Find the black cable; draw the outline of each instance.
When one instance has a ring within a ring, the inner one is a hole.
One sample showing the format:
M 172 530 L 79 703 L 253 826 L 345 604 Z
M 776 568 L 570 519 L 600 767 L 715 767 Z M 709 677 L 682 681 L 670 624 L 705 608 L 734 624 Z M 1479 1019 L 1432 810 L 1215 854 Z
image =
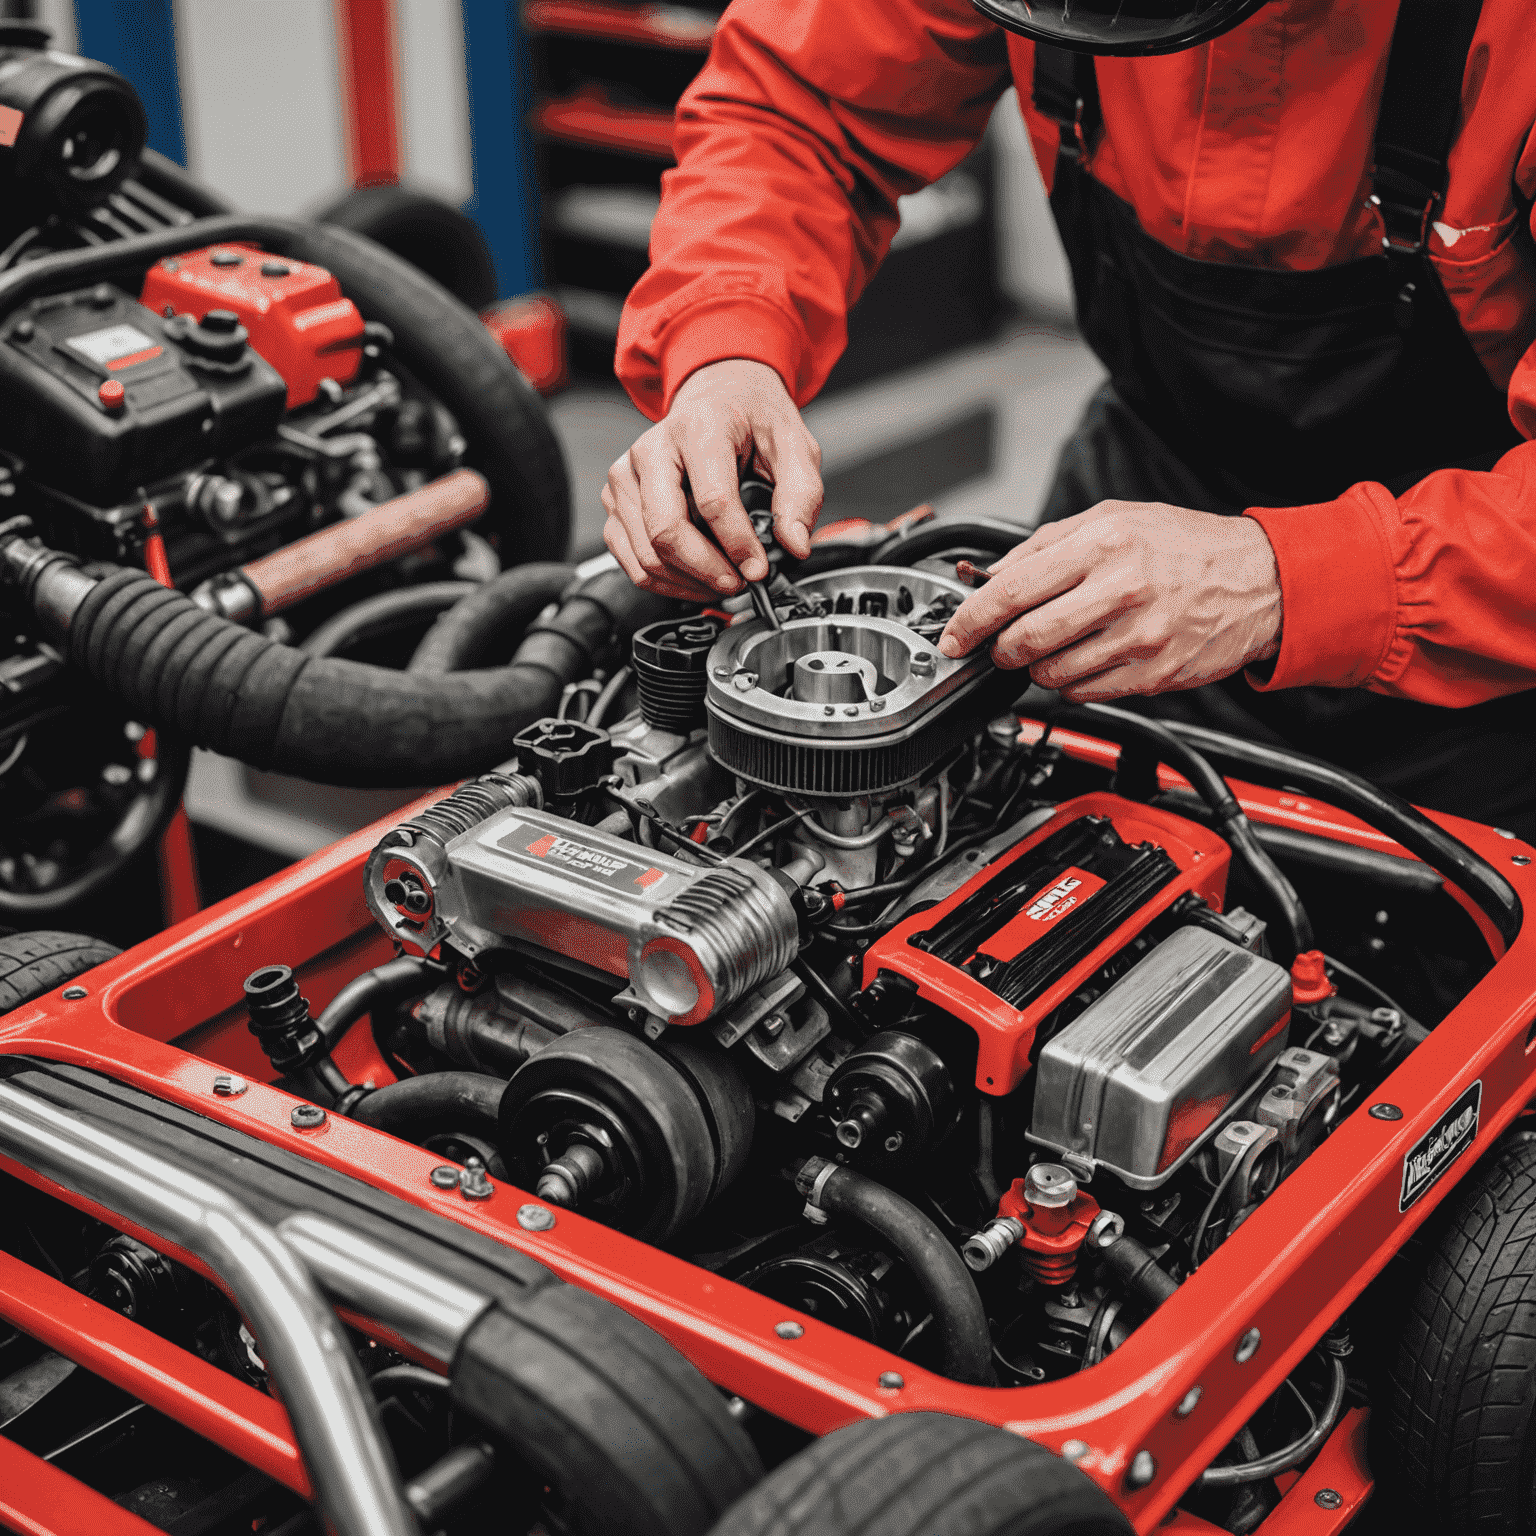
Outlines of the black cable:
M 1203 1243 L 1208 1225 L 1218 1203 L 1235 1176 L 1244 1159 L 1240 1156 L 1234 1156 L 1233 1160 L 1217 1184 L 1197 1224 L 1191 1246 L 1191 1274 L 1201 1263 L 1200 1247 Z
M 1398 1013 L 1406 1032 L 1417 1035 L 1420 1039 L 1427 1038 L 1429 1031 L 1413 1017 L 1383 989 L 1345 963 L 1330 955 L 1324 954 L 1325 968 L 1341 975 L 1380 1001 L 1381 1005 Z
M 1332 1430 L 1342 1408 L 1347 1384 L 1347 1374 L 1343 1359 L 1330 1355 L 1331 1376 L 1328 1397 L 1312 1428 L 1303 1436 L 1280 1450 L 1258 1459 L 1231 1465 L 1208 1468 L 1197 1480 L 1197 1487 L 1227 1487 L 1268 1479 L 1299 1464 L 1321 1445 Z
M 843 1000 L 834 992 L 829 983 L 814 970 L 802 956 L 791 963 L 791 971 L 805 983 L 809 989 L 817 994 L 830 1013 L 837 1017 L 841 1024 L 858 1038 L 864 1038 L 869 1031 L 857 1021 Z

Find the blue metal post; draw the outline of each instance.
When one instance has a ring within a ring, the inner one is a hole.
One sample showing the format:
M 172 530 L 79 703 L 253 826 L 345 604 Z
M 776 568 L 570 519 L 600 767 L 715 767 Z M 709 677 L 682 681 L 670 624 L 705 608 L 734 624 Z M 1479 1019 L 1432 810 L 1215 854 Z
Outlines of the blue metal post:
M 75 0 L 79 54 L 106 63 L 124 75 L 139 93 L 149 121 L 148 145 L 180 164 L 185 164 L 186 153 L 176 53 L 173 0 Z
M 500 298 L 514 297 L 539 287 L 541 273 L 537 192 L 532 139 L 528 124 L 532 93 L 529 62 L 515 0 L 463 0 L 463 27 L 467 68 L 474 194 L 464 209 L 481 226 L 494 258 Z

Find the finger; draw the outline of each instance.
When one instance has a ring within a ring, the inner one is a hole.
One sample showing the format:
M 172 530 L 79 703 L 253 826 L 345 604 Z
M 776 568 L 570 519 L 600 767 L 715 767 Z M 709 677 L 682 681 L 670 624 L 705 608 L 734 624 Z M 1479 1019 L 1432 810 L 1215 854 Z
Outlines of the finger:
M 823 502 L 824 489 L 820 473 L 820 447 L 796 416 L 791 422 L 765 432 L 760 451 L 774 477 L 773 522 L 776 537 L 781 547 L 794 559 L 805 559 L 810 553 L 810 536 Z
M 725 555 L 721 563 L 750 580 L 763 580 L 768 574 L 768 561 L 741 501 L 738 486 L 737 447 L 716 423 L 712 423 L 685 426 L 679 448 L 695 505 Z M 709 547 L 701 533 L 698 542 Z M 737 590 L 738 585 L 720 590 Z
M 969 596 L 950 618 L 937 645 L 941 653 L 953 659 L 964 655 L 1019 616 L 1081 583 L 1092 570 L 1091 551 L 1080 541 L 1063 540 L 1036 555 L 1026 554 Z
M 1030 665 L 1104 630 L 1116 619 L 1120 596 L 1090 575 L 1080 585 L 1023 613 L 1003 628 L 993 642 L 992 653 L 995 664 L 1008 670 Z
M 1062 691 L 1083 684 L 1112 670 L 1135 673 L 1142 692 L 1156 691 L 1169 672 L 1163 659 L 1167 648 L 1163 640 L 1151 638 L 1137 624 L 1113 622 L 1084 640 L 1037 661 L 1030 668 L 1032 678 L 1042 686 Z
M 1041 525 L 1033 530 L 1021 531 L 1020 541 L 986 568 L 989 574 L 995 574 L 1029 555 L 1041 552 L 1077 530 L 1068 526 L 1075 520 L 1068 519 Z
M 641 521 L 645 536 L 661 567 L 654 574 L 676 580 L 700 583 L 723 595 L 740 589 L 741 581 L 725 557 L 690 523 L 688 504 L 682 488 L 683 463 L 666 439 L 642 447 L 638 443 L 629 456 L 637 475 Z
M 636 556 L 622 524 L 615 518 L 610 518 L 604 529 L 604 542 L 627 576 L 636 586 L 660 595 L 691 603 L 709 604 L 715 600 L 715 595 L 704 585 L 665 575 L 654 575 L 647 571 Z
M 1080 680 L 1061 692 L 1061 696 L 1071 702 L 1103 702 L 1122 698 L 1147 695 L 1163 691 L 1162 685 L 1156 682 L 1146 668 L 1133 665 L 1115 667 Z
M 644 574 L 644 585 L 667 574 L 665 564 L 654 549 L 646 530 L 641 501 L 641 489 L 633 464 L 634 453 L 632 449 L 611 466 L 605 488 L 604 505 L 609 508 L 611 518 L 621 526 L 635 562 Z

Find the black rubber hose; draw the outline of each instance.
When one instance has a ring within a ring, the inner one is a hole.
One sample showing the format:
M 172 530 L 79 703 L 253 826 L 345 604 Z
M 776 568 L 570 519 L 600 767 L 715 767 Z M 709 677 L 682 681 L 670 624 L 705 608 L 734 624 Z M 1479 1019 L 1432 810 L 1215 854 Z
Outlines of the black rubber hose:
M 1028 538 L 1032 530 L 1016 525 L 982 519 L 938 519 L 896 532 L 878 547 L 865 563 L 877 565 L 907 566 L 949 550 L 982 550 L 1000 557 Z
M 1150 1312 L 1160 1306 L 1178 1290 L 1178 1283 L 1160 1266 L 1152 1253 L 1135 1238 L 1123 1234 L 1098 1252 L 1099 1262 L 1116 1276 L 1123 1288 Z
M 603 573 L 568 595 L 554 618 L 533 627 L 506 668 L 429 678 L 335 658 L 315 658 L 207 614 L 180 593 L 165 589 L 144 572 L 121 570 L 93 583 L 77 569 L 56 560 L 28 589 L 32 604 L 51 639 L 65 645 L 70 660 L 124 702 L 135 717 L 175 731 L 196 744 L 260 768 L 320 781 L 358 786 L 406 787 L 458 779 L 490 768 L 512 754 L 514 737 L 535 719 L 554 713 L 564 684 L 590 675 L 595 657 L 613 640 L 673 611 L 671 602 L 638 591 L 621 572 Z
M 1295 788 L 1359 817 L 1374 829 L 1388 835 L 1440 873 L 1447 882 L 1457 887 L 1486 915 L 1507 946 L 1518 936 L 1523 920 L 1522 901 L 1507 880 L 1481 856 L 1395 794 L 1341 768 L 1298 752 L 1243 740 L 1201 727 L 1169 722 L 1166 728 L 1189 746 L 1263 785 Z
M 548 604 L 557 600 L 575 579 L 575 567 L 559 562 L 540 562 L 517 566 L 470 592 L 440 616 L 419 645 L 407 668 L 414 673 L 441 675 L 476 668 L 490 659 L 499 641 L 509 647 Z
M 431 621 L 476 590 L 476 583 L 464 581 L 441 581 L 379 593 L 344 608 L 316 628 L 298 647 L 310 656 L 330 657 L 362 644 L 387 637 L 418 624 Z
M 330 1002 L 315 1021 L 315 1026 L 325 1043 L 327 1051 L 334 1050 L 353 1024 L 366 1014 L 371 1016 L 415 994 L 427 991 L 436 986 L 445 975 L 445 966 L 423 957 L 402 955 L 355 977 Z
M 408 1026 L 414 1036 L 469 1070 L 510 1078 L 535 1052 L 557 1039 L 557 1032 L 522 1016 L 506 1006 L 495 991 L 488 990 L 470 997 L 451 981 L 435 989 L 408 1010 Z
M 350 1118 L 408 1140 L 417 1141 L 431 1134 L 452 1130 L 474 1130 L 494 1137 L 499 1134 L 499 1105 L 507 1083 L 497 1078 L 473 1072 L 449 1071 L 422 1075 L 383 1086 L 362 1099 L 353 1110 Z
M 1084 724 L 1085 728 L 1120 741 L 1124 750 L 1127 736 L 1152 749 L 1157 759 L 1184 774 L 1211 812 L 1218 832 L 1228 841 L 1269 898 L 1286 931 L 1290 950 L 1287 960 L 1316 946 L 1310 919 L 1294 887 L 1259 842 L 1246 816 L 1227 784 L 1206 759 L 1164 723 L 1109 705 L 1083 704 L 1056 711 L 1054 718 L 1058 723 L 1069 716 Z M 1155 761 L 1152 786 L 1155 793 Z
M 943 1350 L 943 1373 L 954 1380 L 988 1385 L 993 1381 L 991 1341 L 986 1317 L 972 1273 L 934 1223 L 906 1199 L 872 1179 L 847 1167 L 833 1165 L 824 1178 L 820 1166 L 815 1172 L 815 1202 L 830 1214 L 856 1220 L 875 1232 L 910 1269 L 928 1301 Z

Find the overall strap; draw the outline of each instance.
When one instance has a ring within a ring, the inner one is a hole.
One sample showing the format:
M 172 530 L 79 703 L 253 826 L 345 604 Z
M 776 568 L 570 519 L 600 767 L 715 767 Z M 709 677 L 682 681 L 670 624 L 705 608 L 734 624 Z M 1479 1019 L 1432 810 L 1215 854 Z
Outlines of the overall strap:
M 1036 43 L 1031 96 L 1036 109 L 1059 125 L 1060 133 L 1060 156 L 1075 162 L 1085 160 L 1103 122 L 1093 56 Z
M 1460 114 L 1462 90 L 1467 61 L 1483 0 L 1401 0 L 1378 114 L 1372 167 L 1373 197 L 1385 227 L 1384 249 L 1391 255 L 1416 256 L 1424 250 L 1430 225 L 1440 210 L 1447 184 L 1447 159 Z

